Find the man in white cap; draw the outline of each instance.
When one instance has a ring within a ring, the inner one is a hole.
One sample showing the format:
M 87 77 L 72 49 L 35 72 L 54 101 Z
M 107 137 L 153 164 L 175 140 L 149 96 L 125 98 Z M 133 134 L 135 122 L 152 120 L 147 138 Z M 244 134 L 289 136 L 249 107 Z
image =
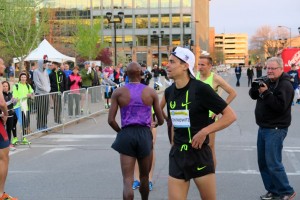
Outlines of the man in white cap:
M 169 167 L 168 190 L 169 199 L 186 199 L 188 192 L 191 178 L 193 179 L 203 200 L 216 200 L 216 188 L 215 171 L 212 153 L 208 144 L 209 140 L 208 134 L 216 132 L 227 127 L 236 120 L 236 116 L 234 112 L 220 96 L 208 85 L 195 79 L 194 71 L 195 57 L 193 53 L 188 49 L 180 47 L 176 47 L 169 57 L 169 61 L 167 68 L 168 78 L 173 79 L 174 83 L 170 87 L 165 90 L 165 99 L 167 104 L 168 116 L 172 121 L 174 132 L 173 145 L 170 151 L 169 158 Z M 217 114 L 221 113 L 222 117 L 216 122 L 209 124 L 209 109 Z

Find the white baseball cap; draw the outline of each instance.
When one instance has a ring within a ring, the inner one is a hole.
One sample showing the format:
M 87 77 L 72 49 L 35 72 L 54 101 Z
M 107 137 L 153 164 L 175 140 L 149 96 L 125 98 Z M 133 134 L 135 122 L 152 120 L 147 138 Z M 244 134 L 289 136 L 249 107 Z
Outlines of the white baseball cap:
M 195 61 L 195 56 L 189 49 L 180 47 L 178 46 L 171 54 L 173 55 L 182 61 L 188 64 L 189 65 L 189 69 L 190 73 L 192 76 L 192 78 L 195 78 L 195 75 L 193 69 L 194 69 Z

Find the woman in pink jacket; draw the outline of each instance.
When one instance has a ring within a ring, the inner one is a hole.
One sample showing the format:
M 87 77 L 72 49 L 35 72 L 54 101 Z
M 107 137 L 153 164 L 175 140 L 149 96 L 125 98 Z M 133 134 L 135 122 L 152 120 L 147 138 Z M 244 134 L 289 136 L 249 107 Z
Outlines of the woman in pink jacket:
M 69 117 L 72 118 L 73 116 L 73 112 L 74 108 L 73 104 L 75 100 L 75 117 L 79 117 L 80 111 L 80 98 L 81 100 L 80 89 L 82 84 L 82 80 L 80 74 L 78 73 L 79 71 L 79 67 L 77 66 L 76 65 L 73 69 L 72 75 L 71 73 L 69 76 L 69 82 L 68 80 L 70 90 L 69 97 L 68 109 L 69 111 Z

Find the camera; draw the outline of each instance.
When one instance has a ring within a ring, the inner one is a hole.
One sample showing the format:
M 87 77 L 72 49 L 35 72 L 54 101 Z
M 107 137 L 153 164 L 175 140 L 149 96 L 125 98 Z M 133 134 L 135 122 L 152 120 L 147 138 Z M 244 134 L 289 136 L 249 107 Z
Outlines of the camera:
M 257 89 L 261 88 L 259 87 L 264 87 L 263 83 L 267 85 L 269 84 L 270 80 L 267 76 L 263 76 L 258 78 L 257 78 L 253 80 L 251 87 Z

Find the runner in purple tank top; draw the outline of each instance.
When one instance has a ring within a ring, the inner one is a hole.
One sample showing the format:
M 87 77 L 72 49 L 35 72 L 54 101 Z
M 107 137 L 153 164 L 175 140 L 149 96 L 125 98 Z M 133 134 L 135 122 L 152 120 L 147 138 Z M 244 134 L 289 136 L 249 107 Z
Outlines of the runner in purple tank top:
M 133 199 L 134 193 L 131 187 L 134 180 L 134 166 L 137 159 L 140 169 L 140 180 L 141 184 L 139 189 L 141 194 L 142 200 L 147 200 L 149 195 L 149 187 L 148 185 L 150 168 L 152 163 L 152 151 L 153 147 L 151 127 L 155 127 L 158 125 L 162 125 L 164 120 L 159 104 L 159 100 L 156 91 L 153 89 L 140 83 L 142 71 L 141 66 L 135 62 L 131 62 L 127 68 L 127 74 L 129 78 L 129 84 L 126 85 L 115 90 L 112 95 L 111 103 L 111 107 L 109 111 L 108 120 L 109 125 L 118 133 L 116 139 L 112 145 L 112 148 L 119 152 L 123 178 L 123 199 Z M 151 106 L 153 106 L 157 119 L 157 121 L 151 124 Z M 115 118 L 119 107 L 120 107 L 121 119 L 121 128 L 117 123 Z

